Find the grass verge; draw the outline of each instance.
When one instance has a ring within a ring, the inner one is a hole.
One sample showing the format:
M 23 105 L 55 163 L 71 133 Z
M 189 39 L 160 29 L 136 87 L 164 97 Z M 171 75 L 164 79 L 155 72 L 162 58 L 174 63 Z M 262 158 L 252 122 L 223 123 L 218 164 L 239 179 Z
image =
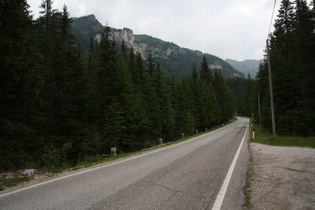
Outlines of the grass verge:
M 252 173 L 252 168 L 250 168 L 247 172 L 247 179 L 246 184 L 243 188 L 243 192 L 245 197 L 245 203 L 243 207 L 246 207 L 246 209 L 250 209 L 252 208 L 251 197 L 251 195 L 250 197 L 252 191 L 251 190 L 251 185 L 252 175 L 253 171 Z
M 301 147 L 306 147 L 315 148 L 315 137 L 310 137 L 290 136 L 276 136 L 276 138 L 272 138 L 272 134 L 261 127 L 261 126 L 254 124 L 255 132 L 255 138 L 253 139 L 251 135 L 251 142 L 259 143 L 268 145 L 277 146 L 282 146 Z
M 27 182 L 31 179 L 28 177 L 22 177 L 15 174 L 13 174 L 13 175 L 9 177 L 1 176 L 0 179 L 0 191 L 4 190 L 5 189 L 16 185 L 20 183 Z

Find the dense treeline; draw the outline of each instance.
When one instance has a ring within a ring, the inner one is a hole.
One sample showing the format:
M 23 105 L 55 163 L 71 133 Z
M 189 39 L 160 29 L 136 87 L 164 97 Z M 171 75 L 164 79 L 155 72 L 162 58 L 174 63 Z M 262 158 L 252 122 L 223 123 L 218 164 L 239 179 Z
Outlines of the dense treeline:
M 110 153 L 110 148 L 116 146 L 120 152 L 133 151 L 156 145 L 161 137 L 164 141 L 173 141 L 185 135 L 193 134 L 197 130 L 202 131 L 227 121 L 234 115 L 234 103 L 232 93 L 222 75 L 217 71 L 213 72 L 209 69 L 206 57 L 202 60 L 200 70 L 193 67 L 192 74 L 180 80 L 168 78 L 161 72 L 159 60 L 150 55 L 144 60 L 140 54 L 122 44 L 117 45 L 114 41 L 109 27 L 105 28 L 100 42 L 91 41 L 88 57 L 84 60 L 80 55 L 80 48 L 71 32 L 71 21 L 66 6 L 60 11 L 53 9 L 51 0 L 43 0 L 41 4 L 41 16 L 34 21 L 28 10 L 29 6 L 25 0 L 5 0 L 0 2 L 0 66 L 0 152 L 2 156 L 0 163 L 0 171 L 28 167 L 58 167 L 64 165 L 75 165 L 79 161 Z
M 296 135 L 311 136 L 315 134 L 315 111 L 314 113 L 315 102 L 315 35 L 314 31 L 315 27 L 315 15 L 314 0 L 309 7 L 305 0 L 296 0 L 292 2 L 289 0 L 282 0 L 278 16 L 274 25 L 275 29 L 269 38 L 269 51 L 273 82 L 274 98 L 275 116 L 277 133 L 283 135 Z M 255 112 L 255 117 L 266 129 L 271 130 L 271 122 L 270 105 L 267 56 L 265 60 L 260 66 L 256 79 L 256 99 L 260 98 L 261 112 L 261 118 L 259 119 L 257 100 L 255 102 L 256 107 Z
M 257 105 L 253 103 L 256 103 L 255 88 L 255 80 L 251 78 L 250 74 L 248 74 L 246 78 L 239 77 L 235 78 L 228 79 L 228 84 L 232 91 L 234 97 L 235 104 L 236 114 L 240 116 L 252 117 L 255 109 Z

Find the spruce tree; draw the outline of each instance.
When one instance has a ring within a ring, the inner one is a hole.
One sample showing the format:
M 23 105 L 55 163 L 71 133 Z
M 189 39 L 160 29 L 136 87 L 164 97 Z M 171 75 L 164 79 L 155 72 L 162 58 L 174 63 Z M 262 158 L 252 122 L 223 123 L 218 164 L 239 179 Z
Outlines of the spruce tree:
M 4 0 L 0 2 L 0 53 L 0 113 L 0 151 L 2 155 L 0 166 L 0 171 L 24 167 L 38 158 L 39 149 L 38 145 L 40 141 L 38 137 L 38 130 L 36 126 L 37 112 L 34 103 L 37 101 L 42 83 L 42 77 L 39 71 L 42 57 L 36 46 L 36 35 L 32 17 L 28 11 L 29 6 L 25 0 Z
M 156 68 L 156 64 L 152 55 L 152 53 L 149 53 L 149 55 L 147 59 L 146 77 L 145 86 L 146 84 L 145 93 L 145 97 L 147 100 L 147 112 L 149 120 L 149 129 L 151 133 L 150 137 L 156 140 L 161 137 L 161 133 L 162 129 L 161 120 L 160 115 L 161 117 L 161 100 L 158 95 L 157 90 L 157 84 L 158 80 L 157 82 Z
M 96 84 L 97 114 L 97 121 L 99 132 L 101 136 L 101 140 L 106 138 L 106 130 L 105 128 L 107 123 L 105 118 L 105 114 L 107 114 L 107 107 L 110 103 L 110 97 L 115 96 L 119 89 L 114 89 L 113 84 L 115 80 L 115 76 L 117 69 L 117 59 L 118 59 L 115 42 L 112 39 L 112 35 L 109 27 L 105 27 L 104 31 L 97 50 L 97 58 L 96 75 L 95 73 L 96 78 L 94 80 Z
M 313 135 L 314 131 L 313 127 L 315 121 L 315 117 L 310 107 L 314 107 L 314 100 L 312 96 L 315 88 L 312 81 L 314 80 L 314 35 L 313 31 L 314 25 L 313 17 L 314 12 L 310 9 L 305 0 L 297 0 L 293 3 L 287 0 L 282 0 L 278 17 L 275 24 L 275 29 L 270 38 L 270 60 L 272 67 L 272 71 L 275 101 L 274 99 L 277 131 L 281 135 Z M 268 91 L 267 65 L 267 61 L 264 61 L 259 70 L 257 78 L 256 86 L 259 93 L 261 105 L 261 123 L 265 128 L 270 129 L 270 108 Z M 258 116 L 256 111 L 255 116 Z
M 212 77 L 212 73 L 208 65 L 208 63 L 205 55 L 204 54 L 203 59 L 201 64 L 200 75 L 200 79 L 205 81 L 208 85 L 211 81 L 212 83 L 213 78 Z
M 186 83 L 187 83 L 185 79 L 180 80 L 182 81 L 174 81 L 173 98 L 173 105 L 175 112 L 175 127 L 178 132 L 177 134 L 180 138 L 183 135 L 190 135 L 194 133 L 195 129 L 195 123 L 188 104 L 190 103 L 187 101 L 192 99 L 189 96 L 186 98 L 185 94 L 187 86 Z
M 190 85 L 192 97 L 191 111 L 196 120 L 196 129 L 202 129 L 205 119 L 206 121 L 206 116 L 204 108 L 202 101 L 201 88 L 201 81 L 206 82 L 203 80 L 199 79 L 199 76 L 198 76 L 194 65 L 192 68 L 191 78 L 190 81 Z
M 298 103 L 295 113 L 295 123 L 294 127 L 296 132 L 300 132 L 301 134 L 314 133 L 314 128 L 313 130 L 308 128 L 309 126 L 314 127 L 315 115 L 312 110 L 315 104 L 314 96 L 315 90 L 314 80 L 315 78 L 314 68 L 315 64 L 314 57 L 315 50 L 314 49 L 315 45 L 314 42 L 315 38 L 314 31 L 314 22 L 313 15 L 305 0 L 297 0 L 296 3 L 295 30 L 295 47 L 294 49 L 296 57 L 296 66 L 298 66 L 298 74 L 296 74 L 296 78 L 298 81 L 296 84 L 298 87 L 301 94 L 300 98 L 297 99 Z M 304 119 L 302 121 L 298 119 Z
M 214 78 L 214 86 L 216 94 L 217 99 L 220 105 L 222 116 L 220 122 L 226 122 L 232 118 L 234 114 L 235 111 L 234 106 L 234 99 L 230 89 L 227 84 L 227 82 L 223 76 L 222 75 L 222 74 L 217 71 L 215 71 Z
M 55 129 L 58 127 L 54 114 L 56 114 L 55 108 L 56 98 L 55 96 L 56 92 L 56 67 L 58 67 L 58 58 L 59 46 L 58 41 L 60 41 L 59 33 L 60 19 L 61 15 L 58 11 L 52 8 L 52 0 L 43 0 L 40 7 L 43 10 L 39 12 L 41 15 L 36 21 L 37 34 L 39 47 L 42 54 L 43 58 L 41 65 L 41 73 L 44 79 L 44 84 L 41 90 L 40 95 L 40 99 L 38 105 L 38 109 L 41 110 L 40 122 L 42 131 L 42 137 L 47 147 L 54 143 L 56 135 Z

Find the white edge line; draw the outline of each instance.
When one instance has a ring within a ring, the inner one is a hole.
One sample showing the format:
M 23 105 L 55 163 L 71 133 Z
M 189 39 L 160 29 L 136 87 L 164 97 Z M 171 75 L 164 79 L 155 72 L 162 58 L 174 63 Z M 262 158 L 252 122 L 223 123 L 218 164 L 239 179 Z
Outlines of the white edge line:
M 238 121 L 239 119 L 232 123 L 225 126 L 219 129 L 213 131 L 209 133 L 204 134 L 186 141 L 181 142 L 173 145 L 168 146 L 146 153 L 138 155 L 119 161 L 112 163 L 89 169 L 79 172 L 71 174 L 57 178 L 47 181 L 43 182 L 33 185 L 23 188 L 13 191 L 0 195 L 0 198 L 16 193 L 29 189 L 37 187 L 43 185 L 60 180 L 74 176 L 103 168 L 118 164 L 124 162 L 132 160 L 137 158 L 155 153 L 161 151 L 189 142 L 210 134 L 214 132 L 220 131 L 220 130 L 224 128 L 229 127 Z
M 232 162 L 229 169 L 224 181 L 218 194 L 214 204 L 212 208 L 212 210 L 220 210 L 226 193 L 229 183 L 231 179 L 232 175 L 233 172 L 238 158 L 243 144 L 245 140 L 246 135 L 248 130 L 248 126 L 247 124 L 246 130 L 243 137 L 241 142 L 236 153 Z

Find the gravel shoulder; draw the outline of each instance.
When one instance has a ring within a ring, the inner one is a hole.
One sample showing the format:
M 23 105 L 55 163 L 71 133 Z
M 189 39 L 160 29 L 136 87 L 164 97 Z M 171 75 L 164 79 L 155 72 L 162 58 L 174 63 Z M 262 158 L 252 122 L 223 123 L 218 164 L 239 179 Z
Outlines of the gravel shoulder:
M 248 182 L 248 187 L 251 205 L 250 209 L 315 209 L 315 149 L 311 148 L 285 147 L 271 146 L 254 143 L 250 143 L 250 150 L 252 157 L 252 166 Z

